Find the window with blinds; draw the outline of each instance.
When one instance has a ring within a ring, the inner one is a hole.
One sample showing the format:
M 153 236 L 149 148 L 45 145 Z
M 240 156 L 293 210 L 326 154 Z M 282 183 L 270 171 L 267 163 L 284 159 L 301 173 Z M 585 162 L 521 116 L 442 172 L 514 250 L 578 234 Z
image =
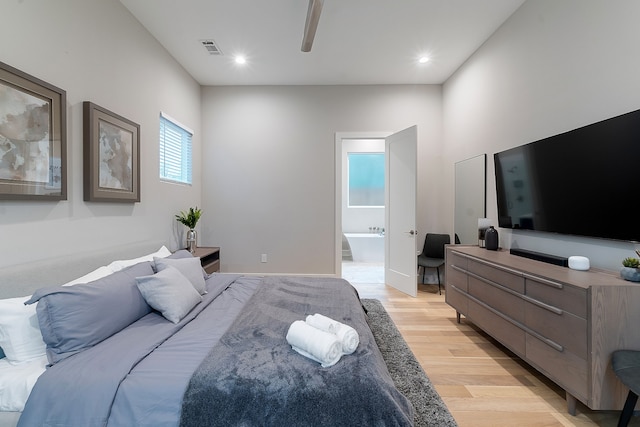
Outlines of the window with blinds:
M 160 119 L 160 134 L 159 138 L 160 160 L 159 176 L 163 180 L 188 184 L 192 184 L 192 138 L 193 132 L 165 114 L 161 112 Z

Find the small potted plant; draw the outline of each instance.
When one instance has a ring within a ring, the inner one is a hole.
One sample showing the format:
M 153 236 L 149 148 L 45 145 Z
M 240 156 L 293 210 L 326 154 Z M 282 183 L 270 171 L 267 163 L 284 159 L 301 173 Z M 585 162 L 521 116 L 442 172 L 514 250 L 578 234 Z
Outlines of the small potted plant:
M 626 257 L 622 262 L 623 267 L 621 270 L 621 277 L 626 280 L 636 282 L 640 282 L 640 259 L 632 257 Z M 640 251 L 636 249 L 636 254 L 640 255 Z
M 186 238 L 187 244 L 187 249 L 192 253 L 194 253 L 197 246 L 197 234 L 195 228 L 201 216 L 202 212 L 198 207 L 192 207 L 187 211 L 181 211 L 179 215 L 175 215 L 177 221 L 181 223 L 189 228 Z

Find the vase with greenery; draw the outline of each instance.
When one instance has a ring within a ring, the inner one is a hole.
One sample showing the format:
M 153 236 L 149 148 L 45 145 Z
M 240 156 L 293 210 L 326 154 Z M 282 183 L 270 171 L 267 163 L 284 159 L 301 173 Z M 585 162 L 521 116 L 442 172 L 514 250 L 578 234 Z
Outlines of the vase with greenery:
M 179 215 L 175 215 L 177 221 L 181 223 L 189 228 L 186 238 L 187 243 L 186 248 L 192 253 L 194 253 L 197 246 L 197 234 L 195 228 L 201 216 L 202 212 L 198 207 L 192 207 L 187 211 L 181 211 Z
M 622 262 L 623 267 L 621 270 L 621 277 L 626 280 L 636 282 L 640 282 L 640 259 L 632 257 L 626 257 Z M 640 257 L 640 251 L 636 249 L 636 254 Z

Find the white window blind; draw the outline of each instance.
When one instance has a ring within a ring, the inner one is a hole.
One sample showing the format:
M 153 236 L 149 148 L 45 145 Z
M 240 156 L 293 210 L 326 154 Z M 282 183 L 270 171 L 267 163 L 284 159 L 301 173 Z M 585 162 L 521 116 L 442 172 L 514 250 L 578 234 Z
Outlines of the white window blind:
M 161 179 L 188 184 L 192 184 L 192 138 L 193 132 L 165 114 L 161 112 L 160 119 L 160 135 L 159 139 L 160 155 L 160 170 L 159 174 Z

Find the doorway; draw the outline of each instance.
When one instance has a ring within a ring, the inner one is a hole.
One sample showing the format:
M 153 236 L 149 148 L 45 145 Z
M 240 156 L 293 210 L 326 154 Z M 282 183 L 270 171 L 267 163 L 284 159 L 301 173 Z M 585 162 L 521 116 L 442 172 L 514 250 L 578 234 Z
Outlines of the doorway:
M 385 217 L 385 138 L 350 138 L 342 140 L 342 232 L 343 238 L 342 277 L 352 283 L 384 285 L 385 235 L 384 231 Z
M 345 151 L 342 146 L 353 140 L 374 140 L 375 143 L 384 144 L 384 157 L 385 161 L 384 176 L 384 209 L 378 212 L 384 215 L 384 225 L 382 229 L 384 249 L 384 278 L 380 281 L 412 296 L 416 296 L 417 291 L 416 254 L 416 183 L 417 127 L 413 126 L 402 131 L 392 134 L 387 132 L 335 133 L 335 169 L 336 173 L 335 186 L 335 272 L 337 277 L 342 277 L 342 260 L 344 235 L 343 231 L 344 177 L 346 176 Z M 371 226 L 367 223 L 359 223 L 360 231 L 376 233 L 380 227 L 375 225 Z
M 384 198 L 369 203 L 360 199 L 356 200 L 356 195 L 352 193 L 350 201 L 349 178 L 349 157 L 353 163 L 380 162 L 375 157 L 382 155 L 382 167 L 384 172 L 385 139 L 391 133 L 336 133 L 336 223 L 337 241 L 342 247 L 336 251 L 336 274 L 354 284 L 365 284 L 384 285 L 384 229 L 385 213 Z M 384 181 L 380 190 L 384 193 Z M 384 174 L 380 177 L 384 180 Z

